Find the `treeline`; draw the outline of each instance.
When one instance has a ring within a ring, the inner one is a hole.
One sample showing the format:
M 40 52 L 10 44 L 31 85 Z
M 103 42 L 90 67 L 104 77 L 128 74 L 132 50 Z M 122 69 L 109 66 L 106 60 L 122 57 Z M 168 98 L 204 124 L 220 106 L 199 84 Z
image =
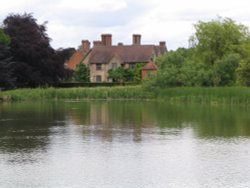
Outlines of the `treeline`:
M 157 64 L 159 68 L 157 76 L 152 75 L 144 84 L 149 88 L 156 87 L 162 88 L 174 86 L 231 86 L 235 85 L 250 86 L 250 35 L 248 27 L 237 23 L 231 19 L 218 17 L 218 19 L 207 22 L 198 22 L 195 26 L 195 33 L 189 38 L 189 48 L 180 48 L 174 51 L 171 51 L 162 57 L 157 59 Z
M 50 45 L 50 39 L 46 32 L 46 23 L 39 25 L 36 19 L 30 14 L 22 14 L 24 15 L 16 14 L 11 14 L 5 18 L 0 29 L 0 88 L 34 87 L 53 85 L 66 78 L 71 74 L 68 70 L 64 68 L 64 63 L 66 59 L 70 57 L 74 50 L 73 48 L 54 50 Z

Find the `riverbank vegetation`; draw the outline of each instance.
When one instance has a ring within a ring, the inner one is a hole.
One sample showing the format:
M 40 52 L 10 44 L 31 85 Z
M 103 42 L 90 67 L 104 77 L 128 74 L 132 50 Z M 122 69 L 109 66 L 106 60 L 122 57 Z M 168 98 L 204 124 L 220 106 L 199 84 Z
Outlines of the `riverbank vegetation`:
M 46 88 L 24 89 L 13 90 L 0 92 L 0 99 L 8 101 L 21 101 L 44 100 L 86 100 L 93 99 L 114 100 L 118 99 L 133 100 L 161 100 L 166 101 L 172 103 L 187 103 L 215 105 L 237 105 L 250 106 L 250 88 L 246 87 L 173 87 L 161 89 L 157 89 L 153 91 L 150 91 L 140 86 L 118 86 L 116 87 L 107 87 L 85 88 Z
M 0 97 L 4 97 L 9 100 L 14 101 L 37 100 L 45 100 L 62 99 L 73 100 L 96 99 L 149 99 L 154 98 L 151 92 L 145 92 L 141 86 L 118 86 L 116 87 L 102 87 L 88 88 L 90 87 L 82 88 L 44 88 L 26 89 L 22 89 L 0 92 Z

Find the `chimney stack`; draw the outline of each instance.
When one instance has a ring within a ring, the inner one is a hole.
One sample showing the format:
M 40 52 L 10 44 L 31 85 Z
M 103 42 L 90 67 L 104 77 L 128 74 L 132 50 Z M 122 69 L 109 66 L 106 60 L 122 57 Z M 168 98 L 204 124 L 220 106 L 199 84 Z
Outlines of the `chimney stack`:
M 110 34 L 103 34 L 101 35 L 102 41 L 102 45 L 107 46 L 112 46 L 112 35 Z
M 166 42 L 165 41 L 161 41 L 160 40 L 159 45 L 161 48 L 165 48 L 166 46 Z
M 141 35 L 139 34 L 133 34 L 133 45 L 141 45 Z
M 82 47 L 84 51 L 89 51 L 90 49 L 90 42 L 87 40 L 82 40 Z

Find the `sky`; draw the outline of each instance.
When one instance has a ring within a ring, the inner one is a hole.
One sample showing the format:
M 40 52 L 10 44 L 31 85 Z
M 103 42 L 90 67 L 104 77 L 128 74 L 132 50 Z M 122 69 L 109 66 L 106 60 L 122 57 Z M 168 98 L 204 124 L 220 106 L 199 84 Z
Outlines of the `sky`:
M 52 40 L 51 45 L 54 49 L 72 47 L 76 48 L 81 44 L 81 40 L 88 40 L 91 42 L 94 40 L 100 40 L 100 35 L 104 33 L 108 33 L 112 34 L 113 45 L 119 42 L 126 44 L 132 44 L 132 34 L 142 34 L 141 44 L 157 44 L 161 41 L 165 41 L 169 50 L 174 50 L 180 47 L 188 47 L 188 39 L 195 31 L 193 26 L 199 21 L 210 21 L 217 18 L 218 16 L 231 18 L 237 22 L 250 27 L 250 13 L 249 9 L 250 5 L 250 0 L 187 0 L 154 0 L 7 0 L 9 1 L 0 0 L 0 23 L 11 13 L 32 13 L 34 18 L 41 24 L 48 20 L 47 29 L 47 33 Z

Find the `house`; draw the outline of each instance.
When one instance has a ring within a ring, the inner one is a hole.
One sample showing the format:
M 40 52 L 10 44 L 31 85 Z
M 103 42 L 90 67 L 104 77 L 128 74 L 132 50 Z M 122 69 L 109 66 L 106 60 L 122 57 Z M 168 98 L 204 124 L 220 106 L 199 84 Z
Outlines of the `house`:
M 161 56 L 167 52 L 166 42 L 162 41 L 157 45 L 147 45 L 141 44 L 141 35 L 135 34 L 132 37 L 132 45 L 124 45 L 123 43 L 119 43 L 116 45 L 112 45 L 112 34 L 101 34 L 101 41 L 94 41 L 91 49 L 89 40 L 83 40 L 82 44 L 78 50 L 77 50 L 66 64 L 67 68 L 74 70 L 79 63 L 84 63 L 89 67 L 90 71 L 90 82 L 113 82 L 108 77 L 108 69 L 115 69 L 121 66 L 125 68 L 134 68 L 136 64 L 141 63 L 147 63 L 151 60 L 153 60 L 157 57 Z

